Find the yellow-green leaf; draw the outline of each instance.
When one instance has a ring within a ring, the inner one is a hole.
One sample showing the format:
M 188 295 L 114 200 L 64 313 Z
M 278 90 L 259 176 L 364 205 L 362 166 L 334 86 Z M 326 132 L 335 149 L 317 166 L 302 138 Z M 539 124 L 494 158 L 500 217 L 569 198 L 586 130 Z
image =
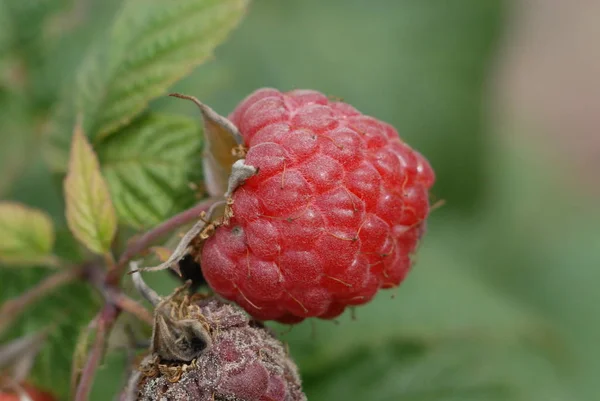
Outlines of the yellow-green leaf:
M 66 215 L 68 226 L 76 238 L 90 250 L 99 254 L 103 254 L 109 251 L 116 229 L 117 224 L 115 210 L 105 181 L 101 173 L 96 154 L 87 140 L 80 125 L 78 123 L 73 136 L 68 171 L 64 184 L 64 188 L 66 203 Z
M 47 214 L 39 210 L 33 209 L 21 204 L 9 202 L 1 202 L 0 207 L 0 261 L 9 264 L 29 264 L 44 263 L 50 259 L 54 241 L 54 233 L 52 221 Z

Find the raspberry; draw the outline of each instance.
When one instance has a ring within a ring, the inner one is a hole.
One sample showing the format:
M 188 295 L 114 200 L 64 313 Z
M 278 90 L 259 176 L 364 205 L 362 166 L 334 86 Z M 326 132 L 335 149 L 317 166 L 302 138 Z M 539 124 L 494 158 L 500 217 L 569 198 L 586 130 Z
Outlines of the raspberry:
M 158 297 L 141 279 L 138 273 L 134 273 L 133 279 L 137 289 L 156 306 L 151 354 L 142 361 L 138 372 L 133 374 L 124 398 L 149 401 L 154 400 L 183 400 L 276 401 L 305 401 L 296 366 L 287 353 L 282 343 L 261 323 L 251 318 L 238 306 L 227 304 L 218 299 L 197 294 L 190 296 L 180 289 L 173 295 L 165 299 Z
M 411 257 L 423 233 L 429 210 L 428 192 L 434 182 L 434 173 L 427 160 L 401 140 L 393 127 L 374 118 L 364 115 L 348 104 L 330 100 L 318 91 L 298 90 L 282 93 L 274 89 L 261 89 L 248 96 L 230 115 L 231 122 L 239 129 L 247 149 L 244 165 L 256 167 L 258 172 L 235 189 L 231 196 L 233 216 L 205 241 L 199 259 L 206 279 L 215 292 L 237 303 L 257 319 L 294 323 L 308 317 L 333 318 L 342 313 L 347 306 L 363 304 L 371 300 L 379 289 L 400 285 L 411 266 Z

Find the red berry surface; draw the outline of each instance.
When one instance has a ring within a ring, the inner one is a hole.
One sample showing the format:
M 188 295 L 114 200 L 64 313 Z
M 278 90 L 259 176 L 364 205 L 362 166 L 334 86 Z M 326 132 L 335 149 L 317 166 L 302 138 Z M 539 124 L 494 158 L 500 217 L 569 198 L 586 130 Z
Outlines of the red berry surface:
M 400 285 L 411 266 L 411 257 L 422 235 L 429 210 L 428 192 L 434 181 L 434 173 L 427 160 L 401 140 L 393 126 L 364 115 L 348 104 L 330 100 L 318 91 L 296 90 L 285 93 L 272 89 L 261 89 L 248 96 L 231 114 L 230 119 L 240 130 L 248 150 L 244 163 L 258 168 L 258 172 L 233 192 L 233 218 L 204 243 L 201 258 L 202 271 L 211 287 L 222 296 L 236 302 L 257 319 L 294 323 L 308 317 L 333 318 L 342 313 L 347 306 L 365 304 L 381 289 Z

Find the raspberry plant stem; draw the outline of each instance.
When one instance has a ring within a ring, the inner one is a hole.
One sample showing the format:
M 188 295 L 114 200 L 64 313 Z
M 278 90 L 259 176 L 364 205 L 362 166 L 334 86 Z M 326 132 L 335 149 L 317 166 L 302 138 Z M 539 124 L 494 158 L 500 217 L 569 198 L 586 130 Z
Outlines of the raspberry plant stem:
M 87 279 L 90 283 L 92 285 L 97 288 L 104 298 L 106 304 L 110 304 L 116 306 L 119 312 L 124 311 L 136 316 L 140 320 L 152 325 L 153 321 L 152 315 L 149 311 L 136 301 L 127 296 L 120 287 L 111 285 L 107 283 L 107 278 L 110 272 L 106 273 L 104 268 L 99 265 L 91 264 L 86 268 Z
M 148 249 L 150 245 L 162 237 L 179 227 L 198 219 L 202 211 L 206 211 L 216 202 L 223 199 L 212 198 L 208 198 L 189 209 L 182 212 L 174 216 L 130 242 L 118 261 L 115 269 L 110 272 L 107 279 L 109 283 L 116 285 L 127 268 L 129 262 L 135 255 Z
M 98 324 L 95 339 L 92 348 L 82 372 L 81 378 L 77 387 L 74 401 L 87 401 L 89 396 L 95 374 L 103 354 L 106 340 L 119 314 L 119 309 L 113 304 L 107 303 L 99 313 L 96 320 Z
M 127 267 L 130 260 L 137 254 L 146 250 L 156 241 L 177 228 L 198 219 L 202 213 L 210 208 L 215 203 L 223 199 L 208 198 L 193 207 L 174 216 L 144 234 L 135 240 L 130 242 L 114 267 L 104 275 L 104 271 L 92 265 L 86 269 L 87 280 L 101 291 L 105 299 L 105 305 L 96 317 L 97 329 L 95 340 L 84 367 L 76 391 L 74 401 L 87 401 L 98 365 L 103 355 L 105 342 L 121 312 L 126 311 L 151 324 L 153 319 L 150 313 L 142 306 L 122 293 L 119 287 L 119 282 Z
M 153 322 L 153 317 L 151 313 L 139 303 L 122 293 L 117 293 L 114 298 L 115 305 L 121 310 L 129 313 L 135 316 L 139 319 L 143 321 L 152 326 Z

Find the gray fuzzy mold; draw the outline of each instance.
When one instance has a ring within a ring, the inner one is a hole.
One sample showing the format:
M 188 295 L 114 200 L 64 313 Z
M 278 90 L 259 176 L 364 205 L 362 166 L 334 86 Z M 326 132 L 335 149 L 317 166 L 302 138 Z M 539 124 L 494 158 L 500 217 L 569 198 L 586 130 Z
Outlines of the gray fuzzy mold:
M 167 316 L 171 319 L 169 335 L 174 338 L 164 340 L 154 332 L 155 341 L 176 342 L 176 347 L 188 346 L 200 348 L 196 358 L 190 361 L 165 360 L 154 353 L 145 358 L 140 367 L 132 387 L 131 399 L 147 401 L 169 401 L 173 400 L 208 401 L 299 401 L 306 400 L 296 366 L 279 340 L 259 322 L 251 319 L 239 308 L 214 298 L 203 298 L 196 295 L 191 297 L 180 295 L 164 303 L 155 315 Z M 184 332 L 177 336 L 180 321 L 197 321 L 207 332 L 201 338 L 192 338 Z M 155 347 L 173 348 L 170 344 L 154 344 Z

